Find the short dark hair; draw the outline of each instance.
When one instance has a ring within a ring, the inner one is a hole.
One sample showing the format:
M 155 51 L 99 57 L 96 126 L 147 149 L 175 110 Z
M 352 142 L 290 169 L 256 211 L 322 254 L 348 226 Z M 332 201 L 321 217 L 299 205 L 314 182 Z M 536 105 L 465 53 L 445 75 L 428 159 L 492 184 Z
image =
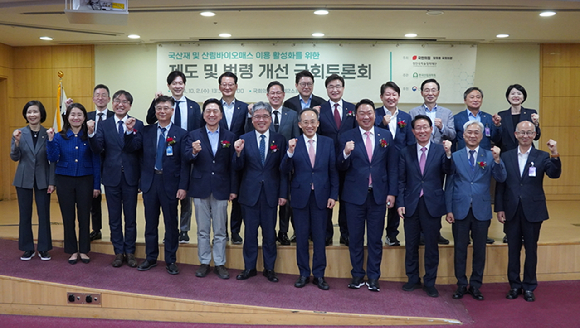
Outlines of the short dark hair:
M 221 101 L 215 98 L 209 98 L 211 99 L 207 99 L 203 104 L 202 109 L 202 114 L 205 110 L 207 105 L 212 104 L 217 104 L 221 113 L 223 113 L 223 105 Z
M 176 71 L 172 71 L 167 77 L 167 83 L 168 85 L 172 83 L 177 77 L 181 77 L 183 81 L 184 85 L 186 82 L 186 78 L 184 74 L 180 71 L 174 70 Z
M 484 97 L 483 92 L 480 88 L 476 87 L 470 87 L 464 92 L 463 97 L 465 101 L 467 97 L 471 92 L 475 91 L 478 91 L 481 95 L 482 99 Z
M 381 84 L 380 92 L 380 96 L 382 96 L 383 95 L 386 88 L 390 88 L 394 89 L 400 96 L 400 88 L 395 82 L 389 81 L 382 85 Z
M 83 133 L 80 140 L 88 140 L 87 116 L 87 112 L 85 108 L 82 104 L 78 103 L 73 103 L 68 106 L 63 122 L 63 127 L 60 134 L 63 139 L 68 140 L 67 133 L 70 128 L 69 116 L 74 108 L 78 108 L 82 111 L 84 115 L 84 120 L 81 129 Z
M 94 93 L 97 89 L 105 89 L 107 91 L 107 95 L 110 96 L 110 92 L 108 87 L 106 85 L 102 84 L 99 84 L 95 86 L 93 90 L 93 95 Z
M 316 116 L 317 120 L 319 120 L 319 115 L 318 111 L 312 108 L 305 108 L 299 113 L 298 118 L 298 122 L 301 122 L 301 115 L 305 112 L 314 112 Z
M 506 101 L 507 99 L 509 104 L 509 95 L 512 89 L 514 89 L 514 88 L 522 93 L 524 98 L 522 102 L 523 104 L 527 98 L 527 94 L 526 90 L 522 85 L 518 84 L 513 84 L 508 87 L 506 93 Z
M 423 81 L 421 85 L 421 91 L 423 91 L 424 85 L 428 83 L 434 83 L 436 84 L 439 91 L 440 91 L 440 86 L 438 82 L 434 79 L 428 79 L 424 81 Z
M 42 124 L 46 119 L 47 114 L 44 106 L 41 102 L 36 100 L 32 100 L 32 101 L 27 102 L 24 107 L 22 113 L 27 123 L 29 123 L 27 118 L 26 115 L 29 107 L 34 106 L 38 106 L 39 110 L 41 116 L 40 121 Z
M 325 81 L 325 87 L 327 88 L 329 83 L 332 81 L 336 80 L 340 80 L 342 84 L 343 88 L 345 86 L 345 82 L 343 77 L 337 74 L 333 74 L 329 76 L 328 76 Z
M 112 98 L 114 100 L 121 95 L 124 95 L 132 106 L 133 99 L 132 95 L 127 91 L 123 90 L 116 91 Z
M 413 130 L 415 126 L 415 122 L 422 119 L 428 121 L 430 127 L 432 127 L 432 122 L 428 115 L 418 115 L 414 117 L 411 123 Z
M 303 71 L 297 73 L 296 76 L 295 83 L 298 84 L 301 78 L 304 77 L 308 77 L 312 79 L 314 83 L 314 78 L 312 73 L 307 70 L 303 70 Z
M 234 83 L 237 84 L 238 78 L 234 73 L 228 71 L 221 74 L 218 79 L 218 84 L 221 84 L 222 78 L 225 77 L 230 77 L 234 79 Z M 185 79 L 184 82 L 185 84 Z
M 355 111 L 355 115 L 358 111 L 359 107 L 366 104 L 366 105 L 370 105 L 373 109 L 373 112 L 375 109 L 374 102 L 369 99 L 362 99 L 356 104 Z
M 269 83 L 267 87 L 267 92 L 269 92 L 271 87 L 275 86 L 276 85 L 280 86 L 281 87 L 281 91 L 284 92 L 284 88 L 283 84 L 279 83 L 281 82 L 275 81 L 273 81 Z
M 155 105 L 158 105 L 159 103 L 166 102 L 170 102 L 172 105 L 172 107 L 175 103 L 175 101 L 173 97 L 162 95 L 155 99 Z

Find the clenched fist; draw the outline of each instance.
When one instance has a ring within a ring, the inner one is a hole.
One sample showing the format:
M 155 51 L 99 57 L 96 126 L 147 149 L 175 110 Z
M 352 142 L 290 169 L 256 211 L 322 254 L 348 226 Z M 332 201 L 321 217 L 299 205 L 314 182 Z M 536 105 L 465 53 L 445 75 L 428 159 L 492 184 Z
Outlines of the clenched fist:
M 55 133 L 53 128 L 52 127 L 47 130 L 48 140 L 51 141 L 53 140 L 54 136 Z
M 554 140 L 550 139 L 546 144 L 548 147 L 552 155 L 556 155 L 558 154 L 557 147 L 557 142 Z
M 92 135 L 95 131 L 95 122 L 94 120 L 91 120 L 87 121 L 87 131 L 89 135 Z
M 451 150 L 452 142 L 448 140 L 444 140 L 443 143 L 444 149 L 447 156 L 447 157 L 451 157 Z
M 535 113 L 534 113 L 532 114 L 531 115 L 532 123 L 537 126 L 539 125 L 539 115 Z
M 13 136 L 15 141 L 15 145 L 18 146 L 19 146 L 20 136 L 21 138 L 22 131 L 18 129 L 17 129 L 13 132 Z
M 236 152 L 238 155 L 238 157 L 244 148 L 244 144 L 245 140 L 244 139 L 240 139 L 234 142 L 234 148 Z
M 495 146 L 491 149 L 493 156 L 494 160 L 498 165 L 500 161 L 500 155 L 501 151 L 499 147 Z
M 354 150 L 355 144 L 354 146 L 354 141 L 350 140 L 352 141 L 348 141 L 345 145 L 344 151 L 347 156 Z
M 293 154 L 296 146 L 297 140 L 295 137 L 294 139 L 290 139 L 288 142 L 288 152 L 291 154 Z
M 197 141 L 192 142 L 192 149 L 193 147 L 192 154 L 197 155 L 202 149 L 200 140 L 195 140 Z
M 434 124 L 440 131 L 443 127 L 443 124 L 441 119 L 439 118 L 435 118 L 434 123 Z
M 492 117 L 493 122 L 495 126 L 501 126 L 501 116 L 497 115 L 499 114 L 494 114 Z
M 127 118 L 125 125 L 126 123 L 127 130 L 128 132 L 132 132 L 134 127 L 136 123 L 136 119 L 133 117 L 131 117 Z

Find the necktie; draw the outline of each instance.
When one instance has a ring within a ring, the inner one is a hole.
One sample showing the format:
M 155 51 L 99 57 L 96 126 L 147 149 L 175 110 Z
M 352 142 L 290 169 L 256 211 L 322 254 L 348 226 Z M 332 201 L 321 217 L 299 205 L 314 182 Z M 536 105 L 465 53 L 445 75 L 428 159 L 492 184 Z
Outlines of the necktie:
M 265 135 L 260 135 L 259 151 L 260 153 L 262 165 L 263 164 L 265 163 L 265 154 L 266 150 L 265 143 Z
M 124 145 L 124 133 L 123 122 L 124 121 L 120 120 L 118 122 L 118 132 L 121 142 L 122 145 Z
M 426 147 L 422 147 L 421 149 L 422 153 L 420 157 L 420 161 L 419 162 L 421 174 L 424 174 L 425 165 L 426 161 L 426 157 L 425 153 L 427 149 Z M 421 189 L 420 196 L 420 197 L 423 196 L 423 189 Z
M 310 139 L 312 140 L 308 140 L 309 144 L 308 150 L 308 154 L 312 165 L 312 167 L 314 167 L 315 161 L 315 151 L 313 143 L 314 143 L 314 140 Z
M 158 141 L 156 156 L 155 164 L 155 168 L 158 170 L 162 170 L 162 162 L 163 154 L 165 147 L 165 142 L 166 144 L 165 138 L 165 134 L 166 128 L 163 128 L 159 127 L 161 133 L 160 133 Z
M 175 107 L 174 112 L 175 110 L 174 117 L 174 121 L 173 123 L 178 126 L 181 127 L 181 113 L 179 105 L 181 101 L 177 101 L 176 99 L 175 103 Z
M 367 131 L 365 132 L 366 136 L 366 149 L 367 155 L 369 159 L 369 162 L 372 161 L 372 155 L 373 143 L 370 137 L 370 131 Z M 369 186 L 373 185 L 372 184 L 372 177 L 370 173 L 369 175 Z
M 277 111 L 273 111 L 274 115 L 275 113 L 274 123 L 274 127 L 276 132 L 278 132 L 279 128 L 279 120 L 278 116 L 279 112 Z
M 102 122 L 102 119 L 104 114 L 102 113 L 98 113 L 98 117 L 99 115 L 97 122 L 98 123 Z
M 338 129 L 340 129 L 341 123 L 341 119 L 340 114 L 338 110 L 338 104 L 334 104 L 334 117 L 337 128 Z
M 474 170 L 475 166 L 475 160 L 474 156 L 475 150 L 469 150 L 470 155 L 469 156 L 469 163 L 471 167 L 472 170 Z

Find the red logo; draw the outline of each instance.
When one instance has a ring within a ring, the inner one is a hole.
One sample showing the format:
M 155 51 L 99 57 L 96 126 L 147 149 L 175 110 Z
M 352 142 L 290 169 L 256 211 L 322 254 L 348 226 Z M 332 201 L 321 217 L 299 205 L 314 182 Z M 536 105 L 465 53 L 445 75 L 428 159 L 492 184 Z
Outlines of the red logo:
M 414 60 L 417 60 L 418 56 L 417 58 L 417 55 L 415 55 L 411 58 Z

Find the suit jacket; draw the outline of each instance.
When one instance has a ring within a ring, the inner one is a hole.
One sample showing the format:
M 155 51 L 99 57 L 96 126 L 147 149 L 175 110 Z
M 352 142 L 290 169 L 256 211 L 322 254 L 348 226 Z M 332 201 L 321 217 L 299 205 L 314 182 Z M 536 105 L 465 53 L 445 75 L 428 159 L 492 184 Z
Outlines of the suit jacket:
M 514 134 L 513 121 L 512 119 L 511 108 L 504 111 L 501 111 L 497 113 L 501 118 L 501 126 L 499 127 L 499 131 L 500 137 L 498 143 L 498 148 L 499 146 L 504 154 L 506 151 L 514 149 L 518 147 L 518 142 Z M 537 114 L 537 111 L 533 109 L 529 109 L 522 107 L 520 114 L 520 121 L 532 121 L 531 116 L 533 114 Z M 539 140 L 541 135 L 541 130 L 538 124 L 536 128 L 536 136 L 533 140 Z
M 18 164 L 13 182 L 14 187 L 33 189 L 36 181 L 37 189 L 46 189 L 50 185 L 55 185 L 55 162 L 49 163 L 47 158 L 46 145 L 47 138 L 46 128 L 40 126 L 37 143 L 34 146 L 32 134 L 28 127 L 20 128 L 21 133 L 19 145 L 20 146 L 16 147 L 14 138 L 12 138 L 11 143 L 10 158 Z
M 118 133 L 117 126 L 114 119 L 107 119 L 99 125 L 96 133 L 89 141 L 91 149 L 97 154 L 101 155 L 103 159 L 102 172 L 102 184 L 106 186 L 113 187 L 118 186 L 121 182 L 122 172 L 124 174 L 127 184 L 131 186 L 137 186 L 139 182 L 140 172 L 140 152 L 128 152 L 123 149 L 125 144 Z M 143 123 L 138 119 L 133 129 L 140 131 L 144 128 Z
M 242 175 L 239 190 L 239 203 L 248 206 L 253 206 L 258 202 L 263 185 L 267 201 L 269 207 L 277 207 L 278 198 L 288 198 L 288 182 L 287 175 L 280 174 L 279 168 L 286 149 L 286 139 L 281 135 L 270 131 L 269 144 L 265 146 L 268 153 L 265 163 L 262 164 L 258 147 L 258 143 L 255 131 L 251 131 L 239 137 L 245 140 L 245 145 L 239 157 L 236 153 L 233 156 L 233 165 L 235 170 Z
M 549 219 L 546 204 L 546 199 L 543 187 L 544 174 L 551 178 L 559 178 L 561 173 L 561 162 L 559 158 L 551 158 L 547 152 L 536 149 L 532 147 L 529 154 L 522 176 L 520 173 L 518 161 L 517 148 L 502 154 L 502 158 L 505 164 L 507 173 L 507 179 L 502 183 L 498 183 L 496 187 L 495 204 L 495 212 L 504 211 L 506 216 L 506 220 L 511 220 L 515 215 L 520 201 L 521 201 L 524 214 L 528 222 L 540 222 Z M 536 168 L 536 177 L 529 176 L 529 169 L 533 164 Z
M 467 149 L 462 149 L 454 152 L 452 156 L 454 165 L 454 170 L 453 174 L 447 176 L 445 193 L 447 212 L 453 212 L 455 220 L 462 220 L 467 217 L 470 207 L 472 207 L 474 217 L 480 221 L 486 221 L 492 218 L 490 187 L 492 177 L 498 182 L 504 182 L 507 174 L 503 160 L 498 164 L 494 161 L 492 152 L 484 149 L 480 146 L 475 160 L 476 166 L 473 170 L 468 161 L 468 153 Z
M 416 141 L 415 136 L 413 135 L 411 123 L 412 120 L 409 114 L 399 109 L 397 117 L 397 130 L 394 136 L 394 145 L 399 151 L 403 148 L 408 145 L 414 144 Z M 386 109 L 383 105 L 375 110 L 375 125 L 379 127 L 390 131 L 389 127 L 383 123 L 383 119 L 386 113 Z M 403 128 L 399 122 L 404 122 L 404 126 Z
M 283 106 L 291 109 L 299 113 L 302 111 L 302 105 L 300 100 L 301 98 L 300 94 L 297 95 L 292 97 L 286 100 L 283 104 Z M 318 96 L 312 94 L 311 103 L 310 107 L 313 108 L 311 107 L 319 106 L 325 102 L 326 101 L 322 98 Z
M 187 104 L 187 115 L 188 113 L 187 122 L 188 120 L 187 127 L 186 131 L 192 131 L 201 127 L 202 123 L 201 110 L 199 105 L 194 101 L 186 97 L 182 97 L 182 102 L 184 98 Z M 157 119 L 155 113 L 155 98 L 151 104 L 147 112 L 146 120 L 147 124 L 153 124 L 157 122 Z
M 321 209 L 325 209 L 329 198 L 338 200 L 338 174 L 336 168 L 336 160 L 333 143 L 330 138 L 323 136 L 317 136 L 315 160 L 315 164 L 313 168 L 308 153 L 308 146 L 305 142 L 304 137 L 299 137 L 292 158 L 288 158 L 287 151 L 280 166 L 281 172 L 285 175 L 292 174 L 290 190 L 291 190 L 292 207 L 299 208 L 305 208 L 308 204 L 313 185 L 317 208 Z
M 203 127 L 188 133 L 185 150 L 185 156 L 189 163 L 193 164 L 193 169 L 191 174 L 189 196 L 195 198 L 208 198 L 212 194 L 217 200 L 228 200 L 231 193 L 238 194 L 238 183 L 237 174 L 232 165 L 232 159 L 235 153 L 234 144 L 236 138 L 235 134 L 226 129 L 219 127 L 219 143 L 215 155 L 213 154 L 206 127 Z M 192 142 L 200 139 L 201 145 L 201 151 L 195 156 L 193 156 Z
M 364 204 L 367 196 L 369 184 L 369 174 L 372 178 L 373 194 L 377 205 L 386 204 L 387 196 L 390 195 L 397 196 L 398 192 L 397 187 L 397 151 L 393 144 L 393 140 L 389 131 L 376 127 L 374 129 L 374 149 L 372 159 L 369 161 L 361 133 L 361 129 L 357 127 L 340 135 L 340 151 L 337 156 L 337 168 L 341 171 L 345 171 L 345 178 L 341 196 L 341 200 L 358 205 Z M 348 158 L 344 158 L 343 150 L 346 143 L 346 142 L 353 140 L 356 146 Z
M 410 145 L 401 150 L 398 170 L 399 174 L 399 179 L 398 183 L 399 195 L 396 200 L 398 207 L 405 207 L 405 216 L 410 217 L 415 213 L 420 196 L 421 189 L 424 190 L 424 200 L 428 209 L 429 213 L 432 217 L 440 217 L 447 213 L 443 184 L 446 174 L 451 174 L 453 170 L 452 158 L 448 159 L 442 145 L 431 142 L 429 148 L 425 165 L 424 173 L 421 174 L 417 149 L 417 144 Z
M 228 130 L 234 133 L 236 140 L 241 135 L 245 133 L 245 127 L 247 119 L 248 111 L 248 104 L 244 102 L 240 101 L 236 99 L 234 105 L 234 111 L 231 123 L 229 127 L 227 125 L 227 120 L 224 113 L 222 120 L 220 122 L 220 129 Z M 202 123 L 201 127 L 205 126 L 205 122 L 202 117 Z
M 173 150 L 173 156 L 167 156 L 164 150 L 162 161 L 163 169 L 162 180 L 167 197 L 175 199 L 178 189 L 188 190 L 190 166 L 185 155 L 185 139 L 187 132 L 173 123 L 166 135 L 166 139 L 170 137 L 177 142 L 172 146 Z M 146 125 L 142 130 L 137 129 L 137 133 L 130 134 L 125 136 L 125 145 L 124 150 L 127 152 L 138 152 L 142 151 L 142 155 L 140 181 L 140 188 L 143 193 L 147 193 L 152 187 L 155 174 L 155 167 L 158 138 L 157 134 L 158 126 L 157 124 Z
M 286 141 L 298 137 L 300 134 L 300 130 L 298 126 L 298 116 L 297 112 L 290 109 L 286 107 L 282 106 L 280 110 L 281 112 L 280 125 L 277 133 L 275 130 L 274 125 L 274 113 L 272 113 L 272 122 L 270 125 L 270 131 L 276 133 L 283 135 L 286 139 Z M 246 132 L 254 131 L 254 127 L 250 119 L 249 121 L 248 119 L 247 124 Z
M 334 108 L 331 108 L 330 101 L 326 101 L 321 105 L 320 112 L 318 134 L 329 137 L 332 139 L 335 145 L 335 151 L 337 155 L 343 148 L 339 150 L 339 140 L 340 134 L 350 130 L 358 126 L 355 116 L 355 105 L 343 100 L 343 108 L 342 119 L 340 129 L 337 128 L 334 118 Z
M 453 113 L 447 108 L 441 106 L 437 106 L 436 117 L 442 120 L 443 129 L 441 130 L 435 127 L 434 122 L 433 123 L 433 128 L 434 132 L 431 137 L 431 141 L 437 144 L 442 144 L 444 140 L 448 140 L 453 141 L 456 136 Z M 424 104 L 412 109 L 409 113 L 412 119 L 418 115 L 426 115 Z
M 499 128 L 495 126 L 492 119 L 492 115 L 482 111 L 480 111 L 479 114 L 481 118 L 481 122 L 484 126 L 483 138 L 482 139 L 479 146 L 487 150 L 491 150 L 492 143 L 497 144 L 501 139 L 501 132 Z M 455 145 L 456 143 L 456 149 L 459 150 L 465 148 L 465 142 L 463 136 L 464 131 L 463 126 L 468 120 L 467 108 L 466 110 L 459 113 L 454 116 L 454 123 L 456 134 Z M 486 136 L 485 132 L 485 128 L 489 128 L 490 132 L 490 137 Z

